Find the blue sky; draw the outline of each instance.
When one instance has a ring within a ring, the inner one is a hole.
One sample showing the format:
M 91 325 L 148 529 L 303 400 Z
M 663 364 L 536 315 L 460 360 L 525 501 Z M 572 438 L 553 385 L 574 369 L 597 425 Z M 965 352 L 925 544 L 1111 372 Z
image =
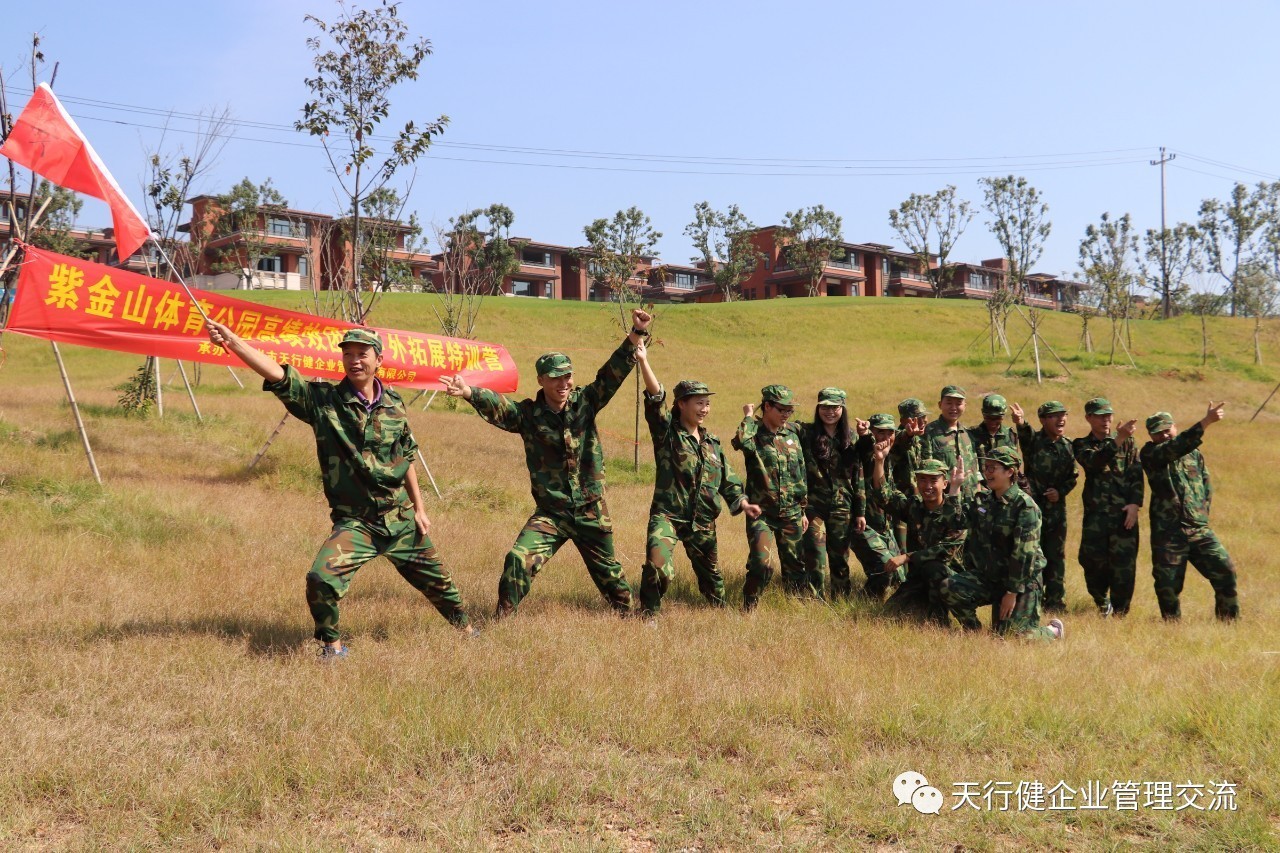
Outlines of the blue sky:
M 409 204 L 424 222 L 443 222 L 462 210 L 502 201 L 517 214 L 514 234 L 576 246 L 588 221 L 636 204 L 653 218 L 665 261 L 688 262 L 692 249 L 683 232 L 696 202 L 737 203 L 759 225 L 775 223 L 790 209 L 822 203 L 842 215 L 846 240 L 900 245 L 886 214 L 912 192 L 931 192 L 950 183 L 979 207 L 981 175 L 1023 174 L 1049 202 L 1053 227 L 1039 271 L 1075 274 L 1078 240 L 1103 211 L 1132 214 L 1139 229 L 1159 228 L 1159 169 L 1148 164 L 1162 144 L 1179 156 L 1168 168 L 1168 221 L 1193 219 L 1202 198 L 1226 196 L 1233 183 L 1280 179 L 1276 111 L 1269 90 L 1277 76 L 1275 43 L 1280 6 L 1268 3 L 1112 2 L 1039 3 L 669 2 L 626 4 L 572 2 L 460 4 L 404 0 L 400 14 L 435 46 L 419 80 L 394 91 L 392 122 L 450 116 L 450 127 L 418 171 Z M 145 155 L 161 141 L 155 109 L 191 113 L 227 105 L 239 121 L 291 126 L 308 94 L 302 81 L 311 71 L 306 14 L 333 18 L 338 7 L 322 1 L 91 4 L 45 0 L 7 5 L 0 54 L 15 113 L 25 99 L 27 37 L 38 30 L 47 59 L 60 62 L 56 88 L 127 192 L 140 204 Z M 221 192 L 243 177 L 272 180 L 294 207 L 331 212 L 339 206 L 325 158 L 310 138 L 282 129 L 240 126 L 200 191 Z M 1000 254 L 980 211 L 954 252 L 957 259 L 978 260 Z M 190 144 L 189 121 L 173 118 L 165 145 Z M 105 225 L 106 209 L 87 204 L 81 225 Z

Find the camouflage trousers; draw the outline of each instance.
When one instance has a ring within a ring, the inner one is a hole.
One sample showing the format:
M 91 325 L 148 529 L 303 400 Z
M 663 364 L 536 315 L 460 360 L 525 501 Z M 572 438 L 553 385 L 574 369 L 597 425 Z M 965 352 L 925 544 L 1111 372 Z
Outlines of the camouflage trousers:
M 1046 565 L 1043 571 L 1044 587 L 1044 608 L 1065 608 L 1065 550 L 1067 534 L 1067 516 L 1065 504 L 1060 500 L 1056 502 L 1045 501 L 1042 507 L 1042 524 L 1040 538 L 1040 544 L 1046 560 Z
M 885 592 L 901 583 L 906 575 L 902 568 L 891 569 L 886 566 L 891 558 L 901 553 L 897 540 L 892 528 L 886 532 L 877 531 L 869 525 L 862 531 L 851 530 L 849 538 L 850 548 L 862 566 L 866 577 L 863 593 L 874 598 L 882 599 Z
M 650 517 L 647 535 L 647 558 L 643 568 L 639 594 L 642 610 L 648 614 L 656 614 L 660 609 L 662 600 L 674 575 L 674 554 L 677 543 L 683 543 L 702 596 L 713 606 L 725 606 L 725 587 L 723 577 L 717 567 L 717 539 L 714 525 L 709 528 L 698 528 L 686 521 L 673 519 L 663 514 L 655 514 Z
M 821 594 L 829 572 L 831 598 L 848 597 L 851 592 L 849 565 L 849 534 L 852 528 L 852 519 L 848 509 L 838 509 L 823 513 L 809 514 L 809 525 L 804 535 L 804 562 L 807 585 Z
M 801 516 L 769 521 L 763 516 L 757 519 L 747 519 L 746 528 L 749 550 L 744 587 L 744 608 L 751 609 L 757 604 L 759 597 L 770 582 L 775 571 L 780 568 L 782 582 L 789 592 L 802 593 L 808 590 L 808 578 L 804 567 Z
M 1238 617 L 1237 577 L 1233 561 L 1212 530 L 1206 527 L 1180 527 L 1170 531 L 1152 531 L 1153 574 L 1155 590 L 1162 616 L 1166 619 L 1179 619 L 1181 614 L 1179 598 L 1183 588 L 1188 560 L 1210 583 L 1215 593 L 1215 614 L 1219 619 L 1232 620 Z
M 949 611 L 965 630 L 981 630 L 981 625 L 976 613 L 977 608 L 988 605 L 992 607 L 992 630 L 1001 635 L 1033 639 L 1055 639 L 1054 633 L 1049 627 L 1040 625 L 1041 609 L 1041 589 L 1034 583 L 1026 592 L 1018 595 L 1013 609 L 1007 619 L 1000 621 L 998 617 L 1000 602 L 1004 594 L 1004 587 L 993 579 L 964 571 L 946 578 L 941 584 L 941 596 Z
M 614 555 L 613 532 L 605 501 L 601 500 L 585 507 L 579 515 L 570 518 L 536 511 L 527 521 L 505 559 L 503 573 L 499 582 L 497 616 L 505 616 L 515 612 L 521 600 L 527 596 L 532 582 L 543 566 L 566 541 L 572 541 L 577 548 L 596 587 L 614 609 L 626 613 L 631 609 L 631 591 L 624 577 L 622 568 Z
M 942 596 L 942 586 L 944 581 L 956 573 L 954 567 L 942 560 L 929 560 L 924 562 L 911 561 L 906 566 L 906 578 L 886 601 L 886 612 L 891 615 L 905 617 L 945 627 L 951 625 L 947 605 Z
M 1085 513 L 1082 524 L 1078 558 L 1084 573 L 1087 590 L 1100 610 L 1105 610 L 1109 604 L 1116 615 L 1124 615 L 1129 609 L 1135 585 L 1136 565 L 1140 541 L 1138 524 L 1128 531 L 1123 527 L 1124 513 L 1120 511 Z
M 404 579 L 425 596 L 450 623 L 460 627 L 469 624 L 462 607 L 461 597 L 448 572 L 442 565 L 430 539 L 418 531 L 410 509 L 397 516 L 393 514 L 378 522 L 345 517 L 336 521 L 328 538 L 321 547 L 306 578 L 306 599 L 315 623 L 315 638 L 328 644 L 339 639 L 339 602 L 347 592 L 351 578 L 360 567 L 377 556 L 385 556 Z

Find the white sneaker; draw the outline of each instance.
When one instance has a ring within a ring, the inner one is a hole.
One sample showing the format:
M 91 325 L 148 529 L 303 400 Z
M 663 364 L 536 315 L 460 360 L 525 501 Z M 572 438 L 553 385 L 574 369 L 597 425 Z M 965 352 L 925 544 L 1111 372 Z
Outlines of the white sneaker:
M 1055 639 L 1062 639 L 1065 632 L 1064 623 L 1059 619 L 1055 618 L 1048 621 L 1048 626 L 1055 635 Z

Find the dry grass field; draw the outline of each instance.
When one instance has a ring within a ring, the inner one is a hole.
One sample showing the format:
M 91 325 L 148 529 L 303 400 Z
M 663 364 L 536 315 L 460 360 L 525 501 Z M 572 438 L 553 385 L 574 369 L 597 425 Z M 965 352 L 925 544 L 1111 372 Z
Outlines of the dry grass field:
M 726 440 L 764 383 L 786 382 L 810 402 L 825 384 L 847 388 L 855 415 L 887 410 L 908 394 L 934 405 L 945 382 L 967 387 L 972 413 L 982 392 L 997 391 L 1029 408 L 1055 397 L 1071 408 L 1070 435 L 1084 434 L 1083 400 L 1104 393 L 1126 417 L 1169 408 L 1184 427 L 1201 416 L 1209 398 L 1228 400 L 1228 420 L 1210 429 L 1204 451 L 1215 478 L 1214 524 L 1239 566 L 1243 620 L 1227 627 L 1214 622 L 1209 585 L 1191 570 L 1180 625 L 1162 624 L 1151 587 L 1145 515 L 1137 594 L 1126 621 L 1095 616 L 1075 560 L 1080 500 L 1073 494 L 1065 642 L 1036 645 L 890 623 L 865 604 L 831 606 L 770 594 L 752 616 L 704 609 L 684 557 L 658 626 L 611 617 L 570 546 L 546 567 L 515 620 L 490 622 L 503 555 L 532 507 L 519 439 L 438 401 L 411 419 L 445 499 L 428 496 L 433 535 L 484 635 L 465 642 L 381 559 L 359 572 L 342 611 L 353 654 L 335 667 L 316 662 L 302 578 L 328 527 L 309 430 L 293 421 L 255 472 L 244 469 L 283 412 L 244 372 L 245 391 L 223 369 L 203 368 L 198 395 L 205 422 L 197 423 L 178 381 L 166 387 L 164 419 L 124 417 L 114 399 L 140 357 L 63 347 L 106 483 L 99 489 L 89 476 L 48 343 L 6 334 L 0 380 L 0 549 L 8 592 L 0 603 L 0 845 L 7 849 L 153 848 L 670 850 L 675 849 L 1275 849 L 1280 843 L 1280 568 L 1280 516 L 1273 479 L 1280 461 L 1280 398 L 1251 425 L 1247 418 L 1280 378 L 1280 369 L 1252 367 L 1248 321 L 1214 320 L 1211 363 L 1201 369 L 1197 320 L 1134 324 L 1135 370 L 1078 353 L 1079 319 L 1049 316 L 1044 333 L 1075 374 L 1036 384 L 1025 357 L 1012 378 L 973 341 L 987 321 L 981 305 L 920 300 L 824 299 L 660 308 L 653 362 L 664 383 L 699 377 L 717 391 L 710 426 Z M 608 307 L 494 299 L 485 304 L 478 335 L 509 346 L 531 391 L 533 358 L 546 349 L 566 349 L 585 380 L 620 339 Z M 648 447 L 631 471 L 632 386 L 602 416 L 610 459 L 609 500 L 627 578 L 638 584 L 653 471 Z M 940 815 L 898 805 L 890 785 L 905 770 L 920 771 L 946 798 Z M 389 296 L 374 318 L 379 325 L 433 330 L 428 296 Z M 746 553 L 742 521 L 724 516 L 720 528 L 722 567 L 739 601 Z M 1136 807 L 1080 808 L 1087 783 L 1139 782 Z M 1234 810 L 1206 786 L 1234 785 Z M 1268 358 L 1280 359 L 1273 328 L 1265 344 Z M 980 794 L 970 803 L 955 795 L 966 783 Z M 275 293 L 272 303 L 299 308 L 297 298 Z M 1026 336 L 1015 318 L 1009 332 L 1015 346 Z

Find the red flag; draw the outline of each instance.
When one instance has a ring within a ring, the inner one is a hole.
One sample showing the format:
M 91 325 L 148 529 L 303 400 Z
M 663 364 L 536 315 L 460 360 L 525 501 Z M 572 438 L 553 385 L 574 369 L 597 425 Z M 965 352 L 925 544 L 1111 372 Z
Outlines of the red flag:
M 122 262 L 139 249 L 150 236 L 150 229 L 111 175 L 81 131 L 47 84 L 40 83 L 0 149 L 0 154 L 63 187 L 101 199 L 110 206 L 118 255 Z

